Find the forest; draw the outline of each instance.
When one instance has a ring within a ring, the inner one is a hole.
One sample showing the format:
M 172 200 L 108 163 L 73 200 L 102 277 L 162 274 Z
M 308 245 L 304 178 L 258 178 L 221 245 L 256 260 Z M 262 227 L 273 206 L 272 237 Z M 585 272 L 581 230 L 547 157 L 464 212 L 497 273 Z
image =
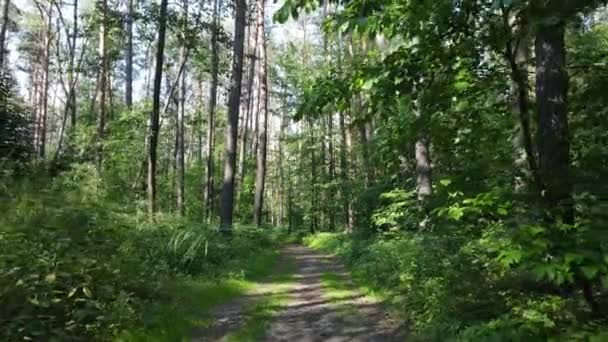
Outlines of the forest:
M 608 0 L 0 0 L 0 341 L 608 341 Z

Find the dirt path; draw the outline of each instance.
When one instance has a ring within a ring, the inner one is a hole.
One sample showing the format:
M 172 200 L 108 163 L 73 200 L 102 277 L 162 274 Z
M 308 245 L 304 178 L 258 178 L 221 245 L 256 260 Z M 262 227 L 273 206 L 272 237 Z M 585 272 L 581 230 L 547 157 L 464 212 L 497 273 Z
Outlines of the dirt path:
M 282 268 L 289 262 L 294 268 L 288 285 L 279 286 L 271 279 L 267 282 L 262 282 L 258 288 L 250 295 L 219 307 L 213 312 L 214 322 L 211 327 L 194 333 L 193 341 L 240 340 L 230 337 L 230 333 L 241 328 L 247 320 L 247 309 L 266 296 L 281 295 L 285 297 L 284 303 L 276 311 L 265 330 L 263 341 L 405 341 L 405 329 L 388 317 L 379 303 L 355 290 L 342 266 L 333 257 L 321 254 L 303 246 L 290 245 L 283 249 L 281 262 Z M 258 340 L 259 338 L 240 338 L 247 340 Z

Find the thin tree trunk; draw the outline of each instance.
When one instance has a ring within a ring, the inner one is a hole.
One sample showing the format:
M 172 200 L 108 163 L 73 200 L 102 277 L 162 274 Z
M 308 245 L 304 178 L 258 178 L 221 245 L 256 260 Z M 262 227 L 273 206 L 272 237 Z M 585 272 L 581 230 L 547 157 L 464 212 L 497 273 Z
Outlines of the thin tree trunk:
M 100 62 L 99 67 L 99 88 L 100 92 L 99 107 L 99 113 L 97 119 L 97 167 L 101 170 L 103 159 L 103 142 L 105 133 L 106 111 L 107 110 L 106 103 L 107 81 L 107 72 L 108 67 L 107 54 L 107 13 L 108 9 L 107 4 L 107 0 L 101 0 L 102 21 L 100 26 L 99 37 L 99 58 Z
M 259 55 L 260 59 L 259 72 L 260 89 L 259 96 L 259 101 L 262 113 L 261 120 L 263 120 L 258 140 L 260 145 L 257 152 L 255 189 L 254 202 L 254 211 L 253 216 L 255 225 L 260 226 L 262 222 L 262 216 L 264 197 L 266 171 L 267 149 L 268 115 L 268 99 L 267 90 L 268 84 L 267 73 L 266 44 L 264 30 L 264 14 L 265 0 L 257 0 L 257 36 L 256 41 L 260 44 Z
M 42 111 L 40 128 L 39 155 L 40 158 L 44 158 L 45 154 L 46 140 L 46 135 L 48 115 L 48 95 L 50 79 L 50 74 L 49 70 L 50 62 L 50 54 L 52 35 L 52 17 L 53 9 L 51 5 L 49 5 L 47 13 L 47 23 L 44 41 L 43 66 L 43 75 L 42 104 Z
M 511 38 L 507 40 L 505 54 L 510 67 L 512 84 L 513 84 L 514 110 L 518 115 L 521 129 L 521 136 L 528 165 L 529 170 L 538 188 L 542 191 L 543 186 L 539 176 L 537 163 L 532 138 L 530 123 L 530 103 L 528 89 L 528 79 L 526 73 L 526 69 L 529 52 L 528 49 L 528 41 L 522 37 L 528 26 L 522 17 L 518 26 L 519 33 L 517 40 L 514 36 L 513 32 L 509 32 Z M 509 18 L 509 13 L 503 8 L 503 24 L 506 29 L 511 30 L 511 26 Z
M 309 149 L 311 156 L 311 209 L 310 216 L 311 220 L 310 225 L 310 232 L 314 234 L 317 230 L 317 166 L 317 162 L 315 152 L 315 143 L 314 124 L 311 118 L 309 121 L 310 137 L 310 142 L 311 146 Z
M 6 34 L 8 25 L 9 15 L 10 0 L 4 0 L 2 11 L 2 25 L 0 29 L 0 72 L 3 72 L 4 68 L 4 61 L 6 54 Z
M 75 130 L 77 123 L 77 114 L 76 91 L 76 83 L 74 59 L 76 52 L 76 48 L 78 33 L 78 0 L 74 0 L 73 14 L 73 18 L 72 47 L 71 45 L 72 52 L 70 56 L 70 65 L 71 81 L 69 101 L 71 110 L 70 118 L 71 120 L 71 129 Z M 81 64 L 84 54 L 82 54 L 80 58 L 79 65 Z M 83 52 L 85 48 L 83 44 Z
M 166 23 L 168 0 L 161 0 L 159 23 L 159 29 L 156 56 L 156 60 L 153 95 L 153 104 L 152 111 L 150 115 L 150 130 L 148 146 L 149 146 L 147 187 L 148 199 L 148 211 L 151 218 L 157 210 L 156 191 L 157 146 L 158 144 L 159 124 L 160 100 L 164 54 Z
M 250 61 L 247 82 L 247 98 L 246 107 L 247 105 L 243 134 L 242 144 L 240 150 L 240 163 L 241 185 L 241 190 L 239 194 L 243 192 L 244 186 L 244 180 L 246 173 L 247 146 L 248 142 L 249 121 L 252 119 L 253 103 L 253 98 L 254 96 L 253 91 L 254 79 L 258 76 L 255 74 L 256 62 L 258 58 L 258 49 L 260 42 L 258 41 L 259 33 L 259 27 L 256 20 L 256 27 L 255 36 L 253 39 L 253 49 L 250 56 Z
M 345 228 L 346 232 L 352 232 L 353 227 L 350 223 L 351 221 L 349 218 L 350 197 L 348 169 L 347 159 L 348 149 L 348 145 L 345 121 L 345 115 L 341 110 L 339 113 L 339 127 L 341 140 L 340 157 L 340 163 L 341 189 L 342 205 L 343 209 L 344 217 Z
M 184 128 L 185 106 L 187 79 L 184 65 L 184 70 L 181 75 L 180 79 L 179 94 L 179 106 L 176 119 L 176 149 L 175 153 L 176 179 L 176 210 L 179 215 L 184 215 L 184 209 L 185 198 L 184 191 L 185 174 L 184 149 Z M 187 57 L 187 52 L 185 47 L 182 47 L 180 53 L 181 64 L 185 65 Z M 186 21 L 188 17 L 188 0 L 185 0 L 183 3 Z
M 126 49 L 125 92 L 125 102 L 128 109 L 131 110 L 132 108 L 132 97 L 133 89 L 132 91 L 133 79 L 133 31 L 134 11 L 134 7 L 133 0 L 128 0 L 127 8 L 126 25 L 126 31 L 127 36 L 126 39 Z
M 236 0 L 234 49 L 228 108 L 226 135 L 226 148 L 225 155 L 224 176 L 222 188 L 220 218 L 220 224 L 221 228 L 224 232 L 229 233 L 231 229 L 233 219 L 234 201 L 234 183 L 236 163 L 237 142 L 238 130 L 238 115 L 240 104 L 243 63 L 245 20 L 247 5 L 245 0 Z
M 215 0 L 214 5 L 214 24 L 211 37 L 212 59 L 210 98 L 208 118 L 207 143 L 206 150 L 207 159 L 206 172 L 205 190 L 203 199 L 205 207 L 205 216 L 210 223 L 214 189 L 214 163 L 213 159 L 215 124 L 215 114 L 217 98 L 218 78 L 219 54 L 218 38 L 217 35 L 220 23 L 219 18 L 222 4 L 220 0 Z M 238 108 L 237 110 L 237 121 L 238 119 Z

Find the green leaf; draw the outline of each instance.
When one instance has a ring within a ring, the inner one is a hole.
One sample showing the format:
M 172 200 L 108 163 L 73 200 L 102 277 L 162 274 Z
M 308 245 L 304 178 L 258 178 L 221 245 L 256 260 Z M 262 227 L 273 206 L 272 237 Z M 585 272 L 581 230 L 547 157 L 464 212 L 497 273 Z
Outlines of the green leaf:
M 55 282 L 56 278 L 56 274 L 54 273 L 50 273 L 46 275 L 45 280 L 47 283 L 51 283 Z
M 597 275 L 599 271 L 599 267 L 598 267 L 594 265 L 588 265 L 586 266 L 582 266 L 581 269 L 583 273 L 587 279 L 592 279 Z

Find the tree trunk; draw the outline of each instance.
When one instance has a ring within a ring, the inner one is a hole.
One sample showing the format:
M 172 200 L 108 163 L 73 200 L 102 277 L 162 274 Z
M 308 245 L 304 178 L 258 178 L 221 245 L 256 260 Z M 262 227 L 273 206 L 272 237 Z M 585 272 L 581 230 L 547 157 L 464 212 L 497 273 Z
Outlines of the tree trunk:
M 158 40 L 157 44 L 156 59 L 153 94 L 153 104 L 150 116 L 150 131 L 148 141 L 149 150 L 148 163 L 147 189 L 148 201 L 148 211 L 151 218 L 153 217 L 157 209 L 156 192 L 157 149 L 159 129 L 160 97 L 161 89 L 164 53 L 167 9 L 168 4 L 168 0 L 161 0 L 160 10 Z
M 419 99 L 414 102 L 416 119 L 418 122 L 418 137 L 415 143 L 416 179 L 416 191 L 418 200 L 422 206 L 424 205 L 427 199 L 432 193 L 432 171 L 429 146 L 430 145 L 427 119 L 422 112 L 422 106 Z
M 431 167 L 428 138 L 421 136 L 415 143 L 416 172 L 416 189 L 419 202 L 425 202 L 426 200 L 432 193 Z
M 261 226 L 262 217 L 266 170 L 267 148 L 268 114 L 268 100 L 267 89 L 268 85 L 267 72 L 266 49 L 266 45 L 264 29 L 264 14 L 265 0 L 257 0 L 257 37 L 256 41 L 260 44 L 259 55 L 260 59 L 259 72 L 260 89 L 259 96 L 259 102 L 262 113 L 260 119 L 263 120 L 259 134 L 259 145 L 257 153 L 255 190 L 254 203 L 254 211 L 253 216 L 255 226 Z
M 6 56 L 6 34 L 8 25 L 9 15 L 10 0 L 4 0 L 2 11 L 2 25 L 0 29 L 0 71 L 3 72 L 4 70 L 4 60 Z
M 513 104 L 513 111 L 518 114 L 521 131 L 521 137 L 529 170 L 538 188 L 542 190 L 542 185 L 539 177 L 535 151 L 532 141 L 532 137 L 530 125 L 530 113 L 529 115 L 530 103 L 528 89 L 528 80 L 526 72 L 529 54 L 528 47 L 528 40 L 523 37 L 527 28 L 524 18 L 519 18 L 518 32 L 511 32 L 511 26 L 509 18 L 509 13 L 503 8 L 503 25 L 509 32 L 510 37 L 507 41 L 505 54 L 510 68 L 512 84 Z
M 127 33 L 126 42 L 126 50 L 125 91 L 125 102 L 128 109 L 131 110 L 132 108 L 132 100 L 133 70 L 133 31 L 134 11 L 134 7 L 133 0 L 128 0 L 126 20 L 126 35 Z
M 260 43 L 258 40 L 259 36 L 259 24 L 256 20 L 256 27 L 255 36 L 253 39 L 253 49 L 250 56 L 250 61 L 247 82 L 247 99 L 246 106 L 247 106 L 242 137 L 242 144 L 240 150 L 240 159 L 241 189 L 239 193 L 242 193 L 244 189 L 244 180 L 246 173 L 247 147 L 248 143 L 248 130 L 249 121 L 252 120 L 253 104 L 253 98 L 254 96 L 253 91 L 254 79 L 257 75 L 255 73 L 256 61 L 258 58 L 258 48 Z
M 565 30 L 564 23 L 550 26 L 540 26 L 537 31 L 535 44 L 536 64 L 536 94 L 538 106 L 538 135 L 539 175 L 545 187 L 544 198 L 546 204 L 553 215 L 561 217 L 568 222 L 573 223 L 573 206 L 571 198 L 572 185 L 570 179 L 570 149 L 567 104 L 568 78 L 566 67 L 566 51 L 564 39 Z
M 232 227 L 234 204 L 234 182 L 235 176 L 239 113 L 243 64 L 244 37 L 245 25 L 245 17 L 247 10 L 247 5 L 245 0 L 236 0 L 234 48 L 230 89 L 227 118 L 224 175 L 221 198 L 220 221 L 220 227 L 224 232 L 229 233 Z
M 99 113 L 97 119 L 97 142 L 96 140 L 97 148 L 97 167 L 101 170 L 103 158 L 103 141 L 105 132 L 106 112 L 107 74 L 108 65 L 107 56 L 107 10 L 108 12 L 107 4 L 107 0 L 101 0 L 101 5 L 102 17 L 99 34 L 99 88 L 100 92 L 99 105 Z
M 53 8 L 49 3 L 47 15 L 47 23 L 44 41 L 43 64 L 43 79 L 41 104 L 42 113 L 40 123 L 39 157 L 43 159 L 45 155 L 46 139 L 46 135 L 48 115 L 48 95 L 50 79 L 50 74 L 49 70 L 50 62 L 50 53 L 52 37 L 52 18 Z
M 180 81 L 178 98 L 179 104 L 176 119 L 176 146 L 175 157 L 176 179 L 176 210 L 179 215 L 184 215 L 184 209 L 185 198 L 184 191 L 185 174 L 184 147 L 184 127 L 186 90 L 187 82 L 185 62 L 187 62 L 187 52 L 185 47 L 182 47 L 180 53 L 181 64 L 184 65 L 184 69 L 179 77 Z M 188 0 L 184 0 L 183 4 L 186 21 L 188 16 Z
M 213 153 L 215 124 L 215 114 L 217 98 L 218 78 L 219 55 L 217 37 L 219 22 L 219 16 L 221 8 L 221 0 L 214 0 L 214 24 L 211 37 L 212 59 L 210 98 L 208 118 L 206 154 L 207 158 L 206 173 L 205 190 L 203 199 L 205 207 L 205 216 L 210 222 L 214 188 L 214 181 L 213 177 L 214 169 Z
M 317 162 L 315 152 L 315 145 L 316 141 L 314 131 L 314 124 L 311 118 L 309 121 L 310 136 L 310 140 L 311 148 L 309 148 L 311 155 L 311 211 L 310 216 L 311 220 L 310 225 L 310 232 L 314 234 L 318 230 L 317 221 Z
M 344 113 L 340 110 L 339 115 L 339 125 L 341 141 L 340 156 L 340 174 L 342 183 L 341 186 L 342 203 L 344 216 L 345 232 L 352 232 L 353 226 L 352 228 L 350 217 L 350 200 L 349 177 L 347 158 L 348 150 L 348 144 Z
M 76 127 L 77 114 L 76 91 L 75 60 L 77 39 L 78 35 L 78 0 L 74 0 L 73 9 L 73 26 L 71 50 L 70 59 L 70 71 L 69 75 L 70 85 L 70 89 L 68 98 L 69 100 L 70 114 L 71 128 L 73 132 Z M 79 64 L 80 65 L 82 61 L 83 53 L 80 59 Z

